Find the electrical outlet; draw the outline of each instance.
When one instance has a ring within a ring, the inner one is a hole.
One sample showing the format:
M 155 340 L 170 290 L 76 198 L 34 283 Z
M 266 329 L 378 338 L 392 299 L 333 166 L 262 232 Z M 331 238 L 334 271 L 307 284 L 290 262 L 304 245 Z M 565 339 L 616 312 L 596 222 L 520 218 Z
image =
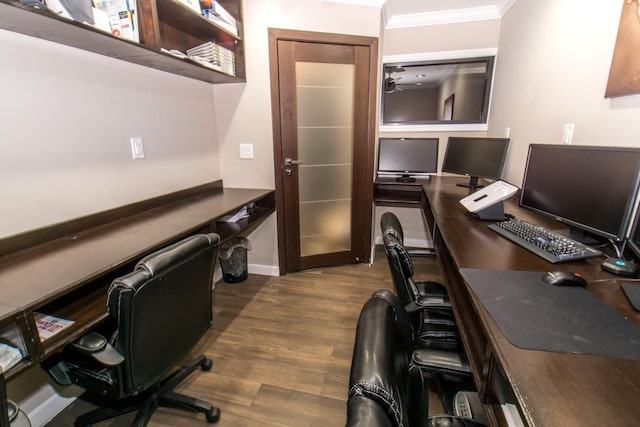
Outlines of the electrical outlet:
M 132 154 L 133 159 L 142 159 L 145 157 L 144 150 L 143 141 L 141 137 L 132 137 L 130 139 Z
M 253 159 L 254 155 L 253 144 L 239 144 L 240 150 L 240 158 L 243 159 Z
M 564 144 L 571 144 L 575 126 L 573 123 L 569 123 L 564 125 L 562 140 L 563 145 Z

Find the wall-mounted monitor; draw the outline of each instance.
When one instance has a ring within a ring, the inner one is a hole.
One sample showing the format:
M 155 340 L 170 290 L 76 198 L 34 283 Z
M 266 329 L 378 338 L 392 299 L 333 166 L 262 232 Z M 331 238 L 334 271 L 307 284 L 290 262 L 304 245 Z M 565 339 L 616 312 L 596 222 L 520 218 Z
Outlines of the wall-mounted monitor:
M 381 120 L 383 125 L 409 125 L 466 124 L 487 123 L 495 56 L 484 56 L 472 58 L 453 58 L 412 62 L 389 62 L 384 64 L 382 85 Z
M 410 182 L 415 181 L 415 176 L 422 177 L 437 174 L 438 148 L 439 138 L 380 138 L 378 149 L 378 167 L 377 172 L 379 176 L 396 176 L 396 180 L 403 182 Z
M 509 138 L 465 137 L 450 137 L 448 141 L 442 168 L 442 172 L 464 175 L 470 176 L 468 183 L 458 183 L 457 185 L 473 188 L 477 188 L 483 186 L 478 184 L 478 178 L 501 179 L 509 145 Z
M 569 226 L 572 239 L 583 241 L 590 235 L 606 238 L 616 242 L 622 242 L 627 236 L 639 188 L 640 174 L 640 148 L 535 144 L 530 144 L 520 199 L 521 206 L 534 210 L 551 217 Z

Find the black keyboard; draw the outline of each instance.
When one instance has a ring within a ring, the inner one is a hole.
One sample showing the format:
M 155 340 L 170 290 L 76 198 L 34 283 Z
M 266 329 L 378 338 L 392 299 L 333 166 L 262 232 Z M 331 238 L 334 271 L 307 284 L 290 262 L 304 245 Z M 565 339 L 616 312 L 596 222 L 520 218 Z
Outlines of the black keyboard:
M 543 227 L 535 225 L 519 219 L 511 219 L 489 225 L 489 228 L 506 238 L 541 257 L 551 263 L 571 261 L 579 260 L 598 256 L 603 254 L 601 252 L 586 245 L 557 233 L 550 231 Z

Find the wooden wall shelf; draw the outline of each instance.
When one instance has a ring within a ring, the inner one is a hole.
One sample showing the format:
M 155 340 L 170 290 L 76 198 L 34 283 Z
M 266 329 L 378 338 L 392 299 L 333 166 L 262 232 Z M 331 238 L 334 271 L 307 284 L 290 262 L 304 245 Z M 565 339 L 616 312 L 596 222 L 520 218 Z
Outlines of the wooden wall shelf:
M 242 35 L 242 7 L 241 0 L 220 1 L 223 6 L 239 20 L 239 36 L 235 37 L 200 15 L 175 0 L 138 0 L 139 16 L 139 23 L 141 42 L 137 43 L 116 37 L 87 25 L 60 17 L 47 10 L 39 10 L 26 7 L 16 0 L 0 0 L 0 28 L 77 48 L 167 72 L 210 83 L 234 83 L 246 81 Z M 182 59 L 161 51 L 160 48 L 185 50 L 208 41 L 213 41 L 235 52 L 236 76 L 232 76 L 198 64 L 190 60 Z

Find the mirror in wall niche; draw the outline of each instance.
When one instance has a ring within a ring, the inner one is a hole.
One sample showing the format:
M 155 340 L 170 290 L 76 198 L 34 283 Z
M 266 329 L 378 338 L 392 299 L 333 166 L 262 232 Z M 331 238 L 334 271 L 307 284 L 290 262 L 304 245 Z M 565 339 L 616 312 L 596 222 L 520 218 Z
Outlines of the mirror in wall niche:
M 382 98 L 382 125 L 465 124 L 486 123 L 489 109 L 489 101 L 495 56 L 437 60 L 404 63 L 398 62 L 384 64 L 384 72 Z

